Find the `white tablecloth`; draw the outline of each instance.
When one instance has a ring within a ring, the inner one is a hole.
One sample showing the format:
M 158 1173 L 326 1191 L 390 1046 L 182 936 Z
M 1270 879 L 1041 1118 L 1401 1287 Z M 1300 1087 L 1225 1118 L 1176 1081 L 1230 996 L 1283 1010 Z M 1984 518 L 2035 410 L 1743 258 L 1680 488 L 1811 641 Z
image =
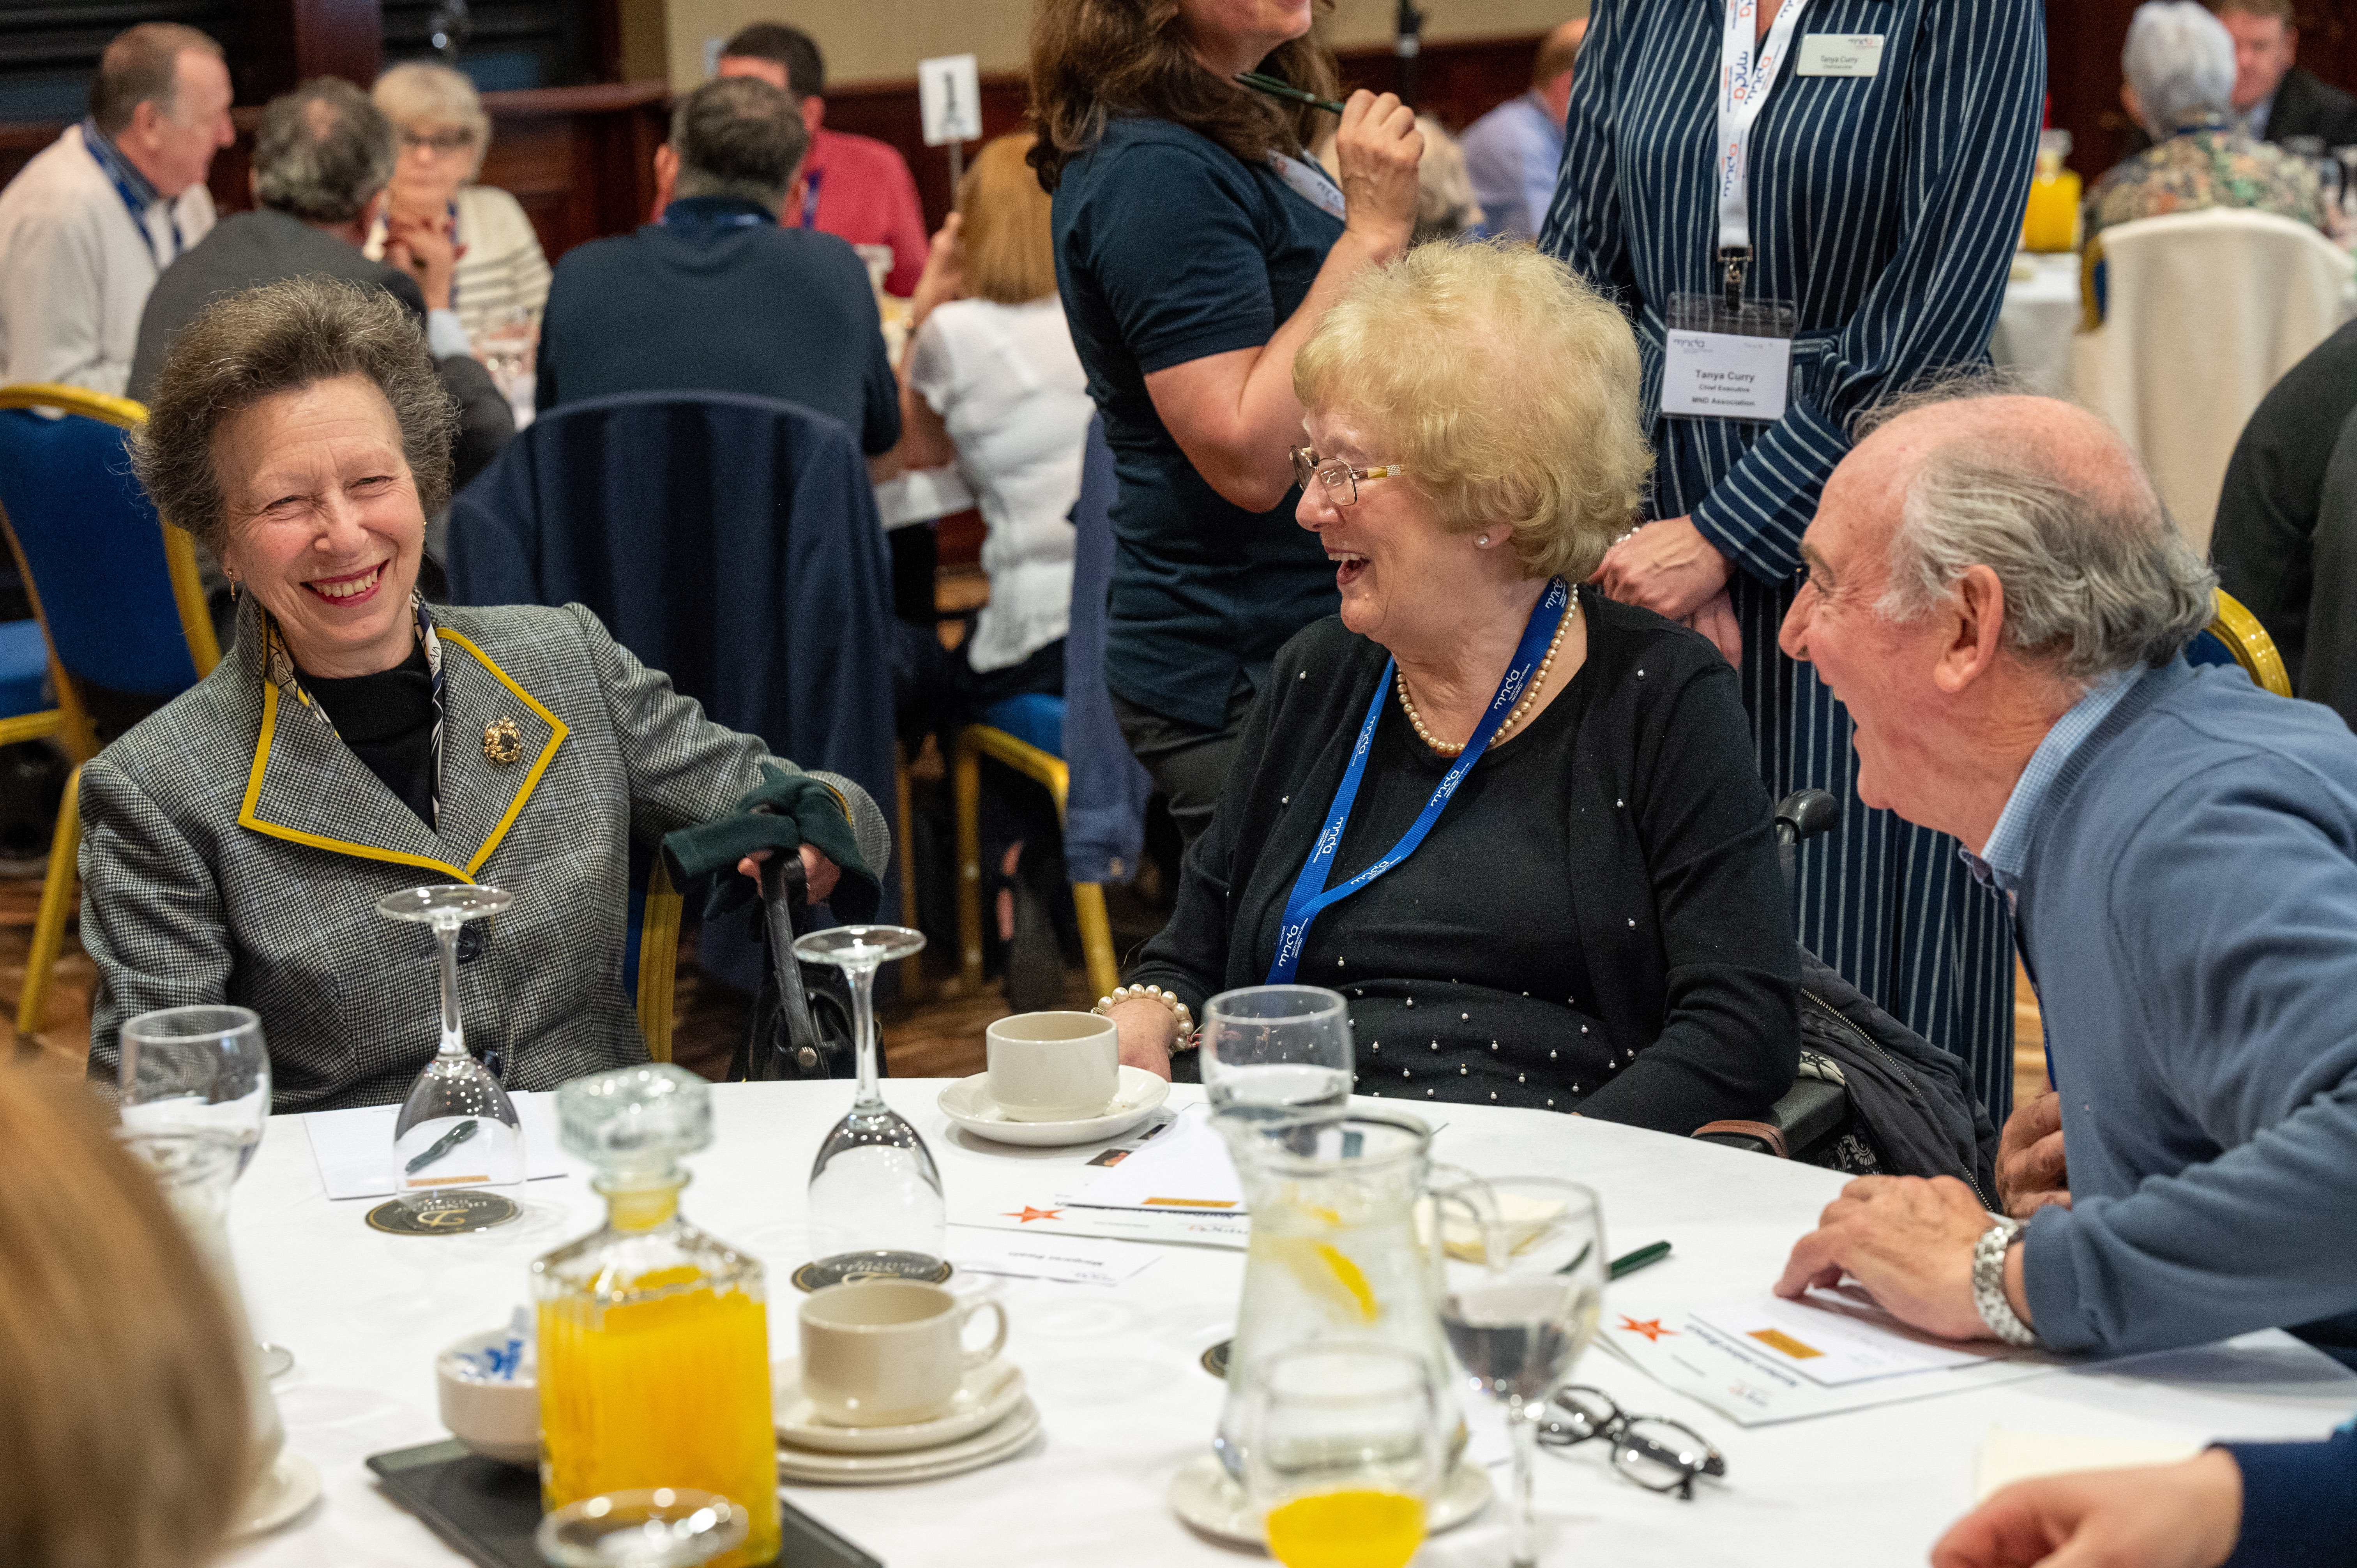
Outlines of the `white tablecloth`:
M 1544 1556 L 1550 1563 L 1888 1565 L 1923 1562 L 1931 1541 L 1969 1505 L 1975 1454 L 1989 1424 L 2061 1434 L 2183 1439 L 2321 1436 L 2357 1406 L 2357 1378 L 2288 1337 L 2273 1334 L 2098 1372 L 2059 1371 L 2001 1388 L 1748 1432 L 1594 1350 L 1577 1371 L 1638 1413 L 1663 1413 L 1694 1424 L 1727 1454 L 1730 1477 L 1687 1504 L 1645 1492 L 1612 1476 L 1598 1444 L 1540 1457 Z M 946 1481 L 884 1488 L 791 1487 L 794 1502 L 895 1567 L 1236 1563 L 1239 1557 L 1193 1534 L 1166 1509 L 1163 1492 L 1176 1469 L 1204 1451 L 1222 1395 L 1197 1357 L 1232 1326 L 1242 1253 L 1171 1246 L 1117 1288 L 961 1276 L 960 1287 L 997 1293 L 1013 1320 L 1009 1347 L 1044 1417 L 1044 1435 L 1017 1459 Z M 503 1320 L 523 1295 L 529 1259 L 593 1228 L 602 1205 L 577 1176 L 530 1184 L 525 1219 L 468 1238 L 405 1239 L 369 1231 L 361 1217 L 374 1200 L 328 1201 L 297 1118 L 274 1119 L 232 1204 L 232 1238 L 257 1330 L 296 1352 L 298 1369 L 275 1386 L 294 1448 L 326 1474 L 324 1505 L 281 1534 L 234 1552 L 231 1563 L 307 1567 L 453 1563 L 457 1556 L 375 1489 L 366 1455 L 440 1439 L 430 1362 L 438 1347 Z M 1436 1156 L 1481 1172 L 1566 1175 L 1600 1190 L 1615 1253 L 1666 1237 L 1676 1254 L 1638 1278 L 1696 1304 L 1763 1286 L 1841 1180 L 1834 1174 L 1692 1142 L 1538 1112 L 1441 1105 Z M 844 1084 L 733 1086 L 717 1090 L 716 1146 L 694 1160 L 684 1210 L 698 1225 L 761 1256 L 770 1269 L 772 1356 L 794 1354 L 791 1268 L 802 1260 L 804 1191 L 814 1147 L 853 1095 Z M 1006 1149 L 957 1133 L 934 1107 L 942 1080 L 888 1080 L 886 1097 L 928 1137 L 952 1193 L 1033 1197 L 1091 1151 Z M 1426 1546 L 1426 1568 L 1502 1563 L 1501 1508 Z
M 2033 275 L 2008 281 L 1997 324 L 1990 342 L 1990 353 L 1996 365 L 2020 375 L 2034 393 L 2068 399 L 2072 395 L 2071 343 L 2081 316 L 2080 260 L 2078 254 L 2034 255 L 2024 253 L 2016 260 L 2027 263 Z

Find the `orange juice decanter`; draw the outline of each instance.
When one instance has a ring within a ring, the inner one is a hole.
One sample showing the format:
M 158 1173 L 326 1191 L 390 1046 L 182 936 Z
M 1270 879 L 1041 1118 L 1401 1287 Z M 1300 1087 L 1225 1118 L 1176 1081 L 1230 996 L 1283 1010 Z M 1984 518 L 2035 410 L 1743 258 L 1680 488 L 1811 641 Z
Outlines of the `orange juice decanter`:
M 2080 177 L 2063 165 L 2072 146 L 2070 132 L 2051 129 L 2041 133 L 2033 178 L 2025 211 L 2022 247 L 2031 252 L 2061 253 L 2078 250 L 2082 183 Z
M 680 1217 L 677 1198 L 687 1179 L 677 1160 L 711 1143 L 710 1089 L 694 1073 L 666 1063 L 594 1075 L 563 1084 L 556 1098 L 563 1145 L 598 1167 L 594 1186 L 609 1206 L 605 1227 L 534 1262 L 532 1272 L 537 1312 L 544 1508 L 552 1510 L 598 1494 L 634 1488 L 686 1487 L 718 1493 L 749 1511 L 749 1530 L 742 1547 L 715 1561 L 714 1568 L 750 1568 L 774 1560 L 781 1544 L 763 1270 L 758 1261 L 702 1232 Z

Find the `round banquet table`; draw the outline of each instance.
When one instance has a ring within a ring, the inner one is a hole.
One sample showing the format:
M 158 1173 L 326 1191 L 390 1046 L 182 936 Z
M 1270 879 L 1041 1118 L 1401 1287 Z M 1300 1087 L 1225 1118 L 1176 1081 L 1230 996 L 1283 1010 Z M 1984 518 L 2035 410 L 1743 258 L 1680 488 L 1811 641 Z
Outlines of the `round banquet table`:
M 2172 1439 L 2320 1437 L 2357 1407 L 2357 1376 L 2272 1331 L 2213 1348 L 1747 1431 L 1596 1348 L 1576 1370 L 1633 1412 L 1664 1414 L 1694 1425 L 1726 1454 L 1729 1477 L 1686 1503 L 1641 1490 L 1611 1473 L 1598 1442 L 1539 1457 L 1538 1498 L 1544 1561 L 1621 1565 L 1910 1563 L 1970 1505 L 1975 1453 L 1989 1425 L 2072 1435 Z M 1105 1563 L 1114 1552 L 1125 1568 L 1250 1560 L 1190 1531 L 1163 1500 L 1173 1473 L 1205 1451 L 1222 1393 L 1197 1359 L 1232 1326 L 1244 1255 L 1230 1249 L 1103 1241 L 1094 1245 L 1152 1254 L 1150 1265 L 1114 1286 L 959 1273 L 955 1288 L 996 1294 L 1012 1320 L 1008 1347 L 1043 1417 L 1043 1434 L 1013 1459 L 947 1480 L 882 1487 L 788 1487 L 789 1499 L 895 1568 Z M 231 1206 L 232 1243 L 257 1332 L 296 1352 L 296 1370 L 274 1385 L 292 1448 L 324 1474 L 324 1501 L 285 1530 L 235 1550 L 230 1563 L 349 1568 L 464 1561 L 378 1489 L 364 1457 L 446 1437 L 436 1414 L 433 1355 L 460 1335 L 499 1324 L 526 1297 L 529 1260 L 593 1228 L 603 1210 L 581 1170 L 528 1185 L 522 1219 L 470 1237 L 416 1239 L 374 1233 L 362 1217 L 380 1198 L 328 1201 L 300 1117 L 274 1117 Z M 1548 1174 L 1582 1180 L 1601 1193 L 1612 1252 L 1670 1239 L 1675 1253 L 1622 1285 L 1653 1304 L 1695 1305 L 1763 1288 L 1843 1178 L 1813 1167 L 1554 1112 L 1448 1104 L 1415 1108 L 1438 1123 L 1435 1157 L 1489 1175 Z M 715 1145 L 694 1159 L 683 1208 L 695 1224 L 763 1258 L 769 1269 L 772 1358 L 795 1354 L 791 1270 L 803 1259 L 804 1188 L 816 1144 L 853 1098 L 848 1082 L 716 1087 Z M 931 1143 L 957 1215 L 963 1206 L 1034 1201 L 1097 1151 L 994 1145 L 952 1128 L 934 1104 L 946 1080 L 892 1079 L 883 1092 Z M 1456 1568 L 1504 1562 L 1502 1504 L 1425 1546 L 1418 1563 Z M 1199 1101 L 1200 1088 L 1176 1086 L 1173 1108 Z
M 2079 254 L 2073 252 L 2048 255 L 2021 252 L 2016 259 L 1988 349 L 1995 364 L 2019 376 L 2027 390 L 2039 395 L 2066 399 L 2072 395 L 2072 343 L 2082 315 Z

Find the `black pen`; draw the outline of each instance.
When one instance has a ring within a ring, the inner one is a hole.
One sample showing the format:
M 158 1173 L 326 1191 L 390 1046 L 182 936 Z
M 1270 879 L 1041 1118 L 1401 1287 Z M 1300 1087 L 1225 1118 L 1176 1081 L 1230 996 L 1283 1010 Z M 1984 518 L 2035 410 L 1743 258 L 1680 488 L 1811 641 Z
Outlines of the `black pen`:
M 460 1144 L 472 1137 L 477 1131 L 477 1121 L 471 1118 L 465 1121 L 437 1140 L 424 1152 L 408 1162 L 404 1174 L 412 1176 L 442 1157 Z
M 1609 1278 L 1617 1280 L 1662 1260 L 1669 1255 L 1672 1250 L 1672 1243 L 1663 1240 L 1636 1250 L 1612 1261 L 1609 1270 Z
M 1342 102 L 1318 97 L 1275 78 L 1251 71 L 1236 73 L 1233 80 L 1240 83 L 1269 96 L 1286 100 L 1318 108 L 1339 116 L 1345 111 Z

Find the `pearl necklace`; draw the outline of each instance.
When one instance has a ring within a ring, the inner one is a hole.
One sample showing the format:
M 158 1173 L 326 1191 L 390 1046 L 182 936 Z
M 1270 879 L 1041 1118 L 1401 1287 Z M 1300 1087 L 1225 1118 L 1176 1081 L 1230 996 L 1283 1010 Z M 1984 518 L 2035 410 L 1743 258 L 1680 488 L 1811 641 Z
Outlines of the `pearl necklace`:
M 1559 623 L 1526 693 L 1492 737 L 1492 745 L 1503 740 L 1525 717 L 1544 690 L 1551 666 L 1568 627 L 1578 614 L 1578 603 L 1575 593 Z M 1404 668 L 1396 671 L 1397 693 L 1402 705 L 1417 736 L 1428 748 L 1444 757 L 1459 756 L 1465 749 L 1465 744 L 1449 744 L 1436 739 L 1425 727 L 1409 692 Z

